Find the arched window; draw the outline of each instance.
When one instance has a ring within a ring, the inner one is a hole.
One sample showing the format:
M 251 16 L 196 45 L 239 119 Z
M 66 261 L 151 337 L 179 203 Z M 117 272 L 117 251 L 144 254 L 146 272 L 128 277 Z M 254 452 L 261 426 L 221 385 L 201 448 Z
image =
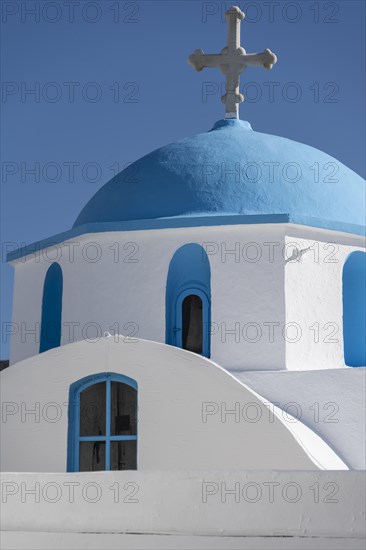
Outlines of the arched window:
M 58 263 L 53 263 L 49 268 L 46 275 L 43 289 L 42 310 L 40 337 L 40 353 L 44 352 L 50 349 L 60 346 L 61 338 L 62 295 L 63 289 L 63 279 L 61 267 Z
M 166 300 L 166 343 L 209 357 L 210 353 L 210 301 L 211 297 L 210 286 L 210 266 L 206 251 L 199 245 L 192 242 L 178 249 L 174 255 L 170 263 L 167 281 Z
M 137 382 L 130 378 L 122 375 L 110 373 L 104 373 L 87 377 L 72 384 L 70 388 L 69 407 L 68 456 L 67 471 L 137 470 Z
M 343 322 L 344 354 L 346 365 L 354 367 L 362 366 L 366 366 L 366 253 L 358 251 L 350 254 L 345 263 L 343 270 Z

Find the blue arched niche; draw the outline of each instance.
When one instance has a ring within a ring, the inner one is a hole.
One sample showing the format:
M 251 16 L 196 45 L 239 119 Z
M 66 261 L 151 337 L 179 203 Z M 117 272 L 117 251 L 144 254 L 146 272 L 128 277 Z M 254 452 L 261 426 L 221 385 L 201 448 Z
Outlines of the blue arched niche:
M 202 343 L 199 353 L 210 358 L 211 288 L 211 277 L 209 260 L 203 247 L 195 243 L 190 243 L 183 246 L 176 251 L 170 263 L 167 279 L 166 294 L 166 343 L 186 349 L 191 349 L 184 344 L 186 325 L 185 321 L 187 310 L 194 311 L 200 316 Z
M 357 251 L 350 254 L 345 263 L 343 270 L 343 321 L 344 353 L 345 361 L 346 365 L 354 367 L 366 366 L 366 253 Z
M 49 268 L 46 274 L 43 291 L 41 324 L 40 339 L 40 353 L 44 352 L 50 349 L 60 346 L 61 338 L 62 295 L 63 291 L 63 277 L 61 268 L 58 263 L 53 263 Z

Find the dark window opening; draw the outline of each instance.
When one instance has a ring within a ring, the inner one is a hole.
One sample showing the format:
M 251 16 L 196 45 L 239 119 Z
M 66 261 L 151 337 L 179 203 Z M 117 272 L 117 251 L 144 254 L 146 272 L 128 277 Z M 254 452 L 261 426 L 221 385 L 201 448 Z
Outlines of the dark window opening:
M 203 305 L 200 297 L 192 294 L 184 298 L 182 305 L 182 348 L 200 354 L 202 353 L 203 345 Z

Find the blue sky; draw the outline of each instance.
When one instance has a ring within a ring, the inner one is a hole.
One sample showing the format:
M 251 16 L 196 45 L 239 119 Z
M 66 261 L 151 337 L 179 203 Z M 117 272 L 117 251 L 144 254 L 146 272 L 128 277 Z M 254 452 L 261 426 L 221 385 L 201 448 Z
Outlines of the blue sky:
M 1 198 L 2 275 L 1 310 L 2 323 L 11 319 L 13 269 L 5 263 L 4 253 L 11 243 L 30 243 L 70 228 L 85 203 L 119 169 L 159 146 L 209 129 L 225 114 L 220 100 L 223 77 L 213 69 L 197 73 L 187 64 L 187 57 L 198 47 L 209 53 L 219 52 L 226 44 L 226 26 L 222 15 L 231 2 L 169 1 L 133 1 L 23 2 L 3 0 L 2 5 L 2 165 Z M 248 98 L 240 107 L 240 118 L 250 121 L 255 130 L 284 136 L 324 150 L 360 174 L 365 176 L 365 5 L 364 1 L 311 1 L 286 2 L 270 1 L 236 2 L 248 15 L 242 25 L 242 45 L 249 52 L 259 52 L 268 47 L 278 55 L 278 63 L 271 72 L 256 68 L 248 69 L 241 79 L 241 89 Z M 8 342 L 2 342 L 1 358 L 8 358 Z

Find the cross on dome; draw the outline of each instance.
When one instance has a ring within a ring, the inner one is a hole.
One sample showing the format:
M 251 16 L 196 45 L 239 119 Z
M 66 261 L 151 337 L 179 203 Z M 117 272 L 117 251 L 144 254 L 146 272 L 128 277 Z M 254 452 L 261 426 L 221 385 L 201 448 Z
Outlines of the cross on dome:
M 239 104 L 244 100 L 244 96 L 240 92 L 239 88 L 240 80 L 240 74 L 243 73 L 248 66 L 262 66 L 267 69 L 271 69 L 273 65 L 277 62 L 277 57 L 271 50 L 265 49 L 262 53 L 256 54 L 247 54 L 245 49 L 240 46 L 240 25 L 245 15 L 238 7 L 234 6 L 225 12 L 225 16 L 228 22 L 227 41 L 227 46 L 222 50 L 220 54 L 206 54 L 200 49 L 195 50 L 189 58 L 189 63 L 193 66 L 195 70 L 200 71 L 204 68 L 219 68 L 226 78 L 226 93 L 220 100 L 225 103 L 226 109 L 225 118 L 238 118 L 239 114 Z

